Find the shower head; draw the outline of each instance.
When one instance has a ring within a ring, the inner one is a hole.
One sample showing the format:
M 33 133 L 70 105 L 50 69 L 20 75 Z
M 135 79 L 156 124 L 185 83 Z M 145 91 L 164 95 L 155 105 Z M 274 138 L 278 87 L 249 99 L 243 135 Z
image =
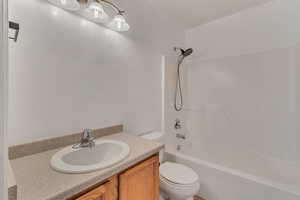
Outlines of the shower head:
M 186 57 L 192 54 L 193 53 L 193 49 L 191 48 L 185 50 L 181 49 L 182 53 L 183 56 Z
M 193 53 L 193 49 L 191 48 L 189 48 L 185 50 L 181 48 L 175 47 L 174 46 L 174 50 L 177 52 L 180 51 L 180 55 L 178 56 L 177 73 L 177 79 L 175 95 L 174 107 L 176 111 L 181 111 L 183 107 L 183 98 L 181 84 L 181 78 L 180 67 L 186 57 L 191 55 Z M 178 96 L 179 94 L 180 101 L 178 101 Z
M 181 48 L 175 47 L 174 48 L 175 51 L 180 51 L 181 55 L 181 56 L 186 57 L 192 54 L 193 53 L 193 49 L 191 48 L 185 50 Z

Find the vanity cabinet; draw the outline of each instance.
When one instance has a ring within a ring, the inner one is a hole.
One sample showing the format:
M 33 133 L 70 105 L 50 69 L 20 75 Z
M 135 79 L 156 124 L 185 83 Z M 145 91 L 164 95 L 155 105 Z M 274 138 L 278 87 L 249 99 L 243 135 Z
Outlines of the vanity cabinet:
M 155 156 L 127 170 L 119 176 L 119 200 L 159 200 L 159 161 L 158 156 Z
M 107 180 L 96 185 L 84 191 L 80 192 L 67 200 L 159 200 L 159 158 L 157 154 L 124 171 L 120 173 L 115 175 Z
M 110 197 L 108 193 L 106 185 L 102 185 L 95 189 L 82 196 L 76 199 L 79 200 L 106 200 L 110 199 Z
M 78 194 L 67 200 L 118 200 L 118 177 L 116 176 L 114 176 L 109 179 L 94 186 L 93 187 L 81 192 Z

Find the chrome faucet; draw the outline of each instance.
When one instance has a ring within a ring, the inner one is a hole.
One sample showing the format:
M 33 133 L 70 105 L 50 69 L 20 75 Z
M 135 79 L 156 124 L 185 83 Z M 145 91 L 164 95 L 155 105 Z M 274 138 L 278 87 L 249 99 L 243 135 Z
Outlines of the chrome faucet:
M 94 138 L 91 136 L 92 130 L 90 129 L 84 129 L 84 130 L 81 136 L 80 143 L 73 146 L 74 149 L 79 148 L 85 148 L 89 147 L 91 148 L 95 146 Z

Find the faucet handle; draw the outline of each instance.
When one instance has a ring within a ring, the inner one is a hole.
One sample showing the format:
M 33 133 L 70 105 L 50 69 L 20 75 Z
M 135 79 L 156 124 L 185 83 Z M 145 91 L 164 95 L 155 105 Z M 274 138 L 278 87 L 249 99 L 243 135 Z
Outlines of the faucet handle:
M 91 139 L 92 138 L 91 134 L 92 136 L 92 130 L 90 129 L 84 129 L 82 135 L 82 139 Z

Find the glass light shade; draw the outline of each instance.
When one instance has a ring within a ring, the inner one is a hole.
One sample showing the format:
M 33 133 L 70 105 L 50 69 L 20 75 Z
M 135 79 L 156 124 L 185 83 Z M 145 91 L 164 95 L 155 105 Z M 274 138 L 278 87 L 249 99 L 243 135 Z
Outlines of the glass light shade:
M 67 10 L 76 11 L 80 9 L 80 5 L 78 1 L 76 0 L 47 0 L 51 3 L 57 6 Z
M 109 18 L 109 17 L 105 11 L 104 10 L 101 4 L 100 4 L 96 2 L 91 2 L 87 8 L 83 11 L 83 16 L 84 16 L 91 20 L 102 23 L 107 23 Z
M 109 28 L 111 28 L 113 30 L 121 32 L 128 31 L 130 28 L 129 24 L 126 21 L 123 15 L 117 14 L 119 15 L 116 15 L 112 21 L 108 24 Z

